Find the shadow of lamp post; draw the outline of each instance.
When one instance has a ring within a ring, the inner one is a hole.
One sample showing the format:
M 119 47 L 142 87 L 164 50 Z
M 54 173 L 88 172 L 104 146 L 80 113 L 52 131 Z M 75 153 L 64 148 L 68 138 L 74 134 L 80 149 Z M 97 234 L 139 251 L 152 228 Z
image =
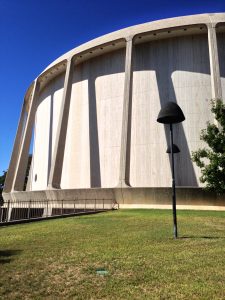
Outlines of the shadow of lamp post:
M 174 236 L 175 240 L 178 236 L 177 226 L 176 205 L 176 189 L 175 180 L 174 159 L 174 153 L 176 153 L 180 152 L 179 148 L 173 143 L 173 124 L 175 123 L 179 123 L 185 120 L 184 114 L 183 113 L 181 109 L 176 103 L 172 102 L 167 102 L 164 107 L 162 107 L 159 113 L 157 120 L 157 122 L 164 124 L 169 124 L 170 126 L 170 145 L 167 150 L 168 151 L 166 152 L 171 154 L 172 169 L 172 196 L 173 216 L 173 220 Z

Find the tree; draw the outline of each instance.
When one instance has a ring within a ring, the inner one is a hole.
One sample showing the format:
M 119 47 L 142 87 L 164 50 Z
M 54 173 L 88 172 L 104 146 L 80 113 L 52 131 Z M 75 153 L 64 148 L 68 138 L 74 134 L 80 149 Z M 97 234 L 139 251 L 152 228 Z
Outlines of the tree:
M 3 200 L 2 193 L 3 189 L 6 176 L 7 172 L 8 171 L 3 171 L 3 175 L 0 176 L 0 206 L 2 206 L 4 202 Z
M 8 171 L 3 171 L 3 175 L 0 176 L 0 189 L 3 189 L 6 176 L 7 172 Z
M 212 106 L 211 110 L 214 115 L 216 120 L 218 124 L 214 124 L 209 122 L 207 123 L 207 127 L 201 131 L 200 139 L 204 141 L 208 146 L 193 152 L 192 153 L 192 159 L 201 170 L 201 174 L 200 181 L 205 184 L 205 188 L 208 190 L 213 191 L 220 195 L 225 193 L 225 106 L 221 99 L 211 101 Z

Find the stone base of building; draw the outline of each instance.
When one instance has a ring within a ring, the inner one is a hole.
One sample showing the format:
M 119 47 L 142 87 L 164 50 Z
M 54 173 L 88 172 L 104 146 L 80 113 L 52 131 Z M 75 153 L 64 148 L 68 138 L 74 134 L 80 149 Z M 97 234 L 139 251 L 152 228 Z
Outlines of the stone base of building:
M 9 193 L 3 193 L 3 197 L 5 201 L 12 200 L 10 201 L 43 200 L 94 200 L 94 199 L 98 200 L 102 199 L 115 201 L 115 207 L 122 208 L 161 209 L 170 209 L 172 200 L 172 188 L 153 188 L 141 187 L 137 188 L 129 187 L 120 188 L 97 188 L 85 189 L 51 190 L 27 192 L 16 191 Z M 207 192 L 201 188 L 181 187 L 176 188 L 177 196 L 177 209 L 218 210 L 225 210 L 225 196 L 220 197 L 213 193 Z

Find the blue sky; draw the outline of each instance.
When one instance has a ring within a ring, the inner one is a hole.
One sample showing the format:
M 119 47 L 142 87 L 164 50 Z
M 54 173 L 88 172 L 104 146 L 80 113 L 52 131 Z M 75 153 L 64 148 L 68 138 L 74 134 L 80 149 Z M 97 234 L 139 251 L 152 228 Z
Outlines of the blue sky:
M 225 12 L 225 0 L 153 0 L 138 0 L 134 1 L 130 0 L 114 0 L 110 1 L 90 0 L 86 1 L 80 0 L 0 0 L 0 55 L 1 59 L 0 76 L 1 129 L 0 138 L 0 173 L 8 167 L 10 157 L 16 132 L 16 130 L 24 95 L 29 85 L 42 71 L 45 67 L 62 54 L 79 45 L 89 40 L 102 35 L 125 27 L 159 19 L 185 15 L 212 12 Z

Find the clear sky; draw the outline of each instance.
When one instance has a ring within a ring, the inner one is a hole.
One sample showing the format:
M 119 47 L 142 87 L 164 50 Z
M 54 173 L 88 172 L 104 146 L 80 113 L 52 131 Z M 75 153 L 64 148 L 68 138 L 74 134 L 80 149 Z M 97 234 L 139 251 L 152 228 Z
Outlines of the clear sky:
M 171 17 L 193 14 L 216 12 L 225 12 L 225 0 L 135 0 L 85 0 L 0 0 L 0 55 L 1 59 L 0 72 L 0 87 L 1 119 L 0 146 L 0 173 L 8 167 L 24 95 L 31 82 L 42 72 L 44 68 L 62 54 L 83 43 L 101 35 L 126 27 L 154 20 Z

